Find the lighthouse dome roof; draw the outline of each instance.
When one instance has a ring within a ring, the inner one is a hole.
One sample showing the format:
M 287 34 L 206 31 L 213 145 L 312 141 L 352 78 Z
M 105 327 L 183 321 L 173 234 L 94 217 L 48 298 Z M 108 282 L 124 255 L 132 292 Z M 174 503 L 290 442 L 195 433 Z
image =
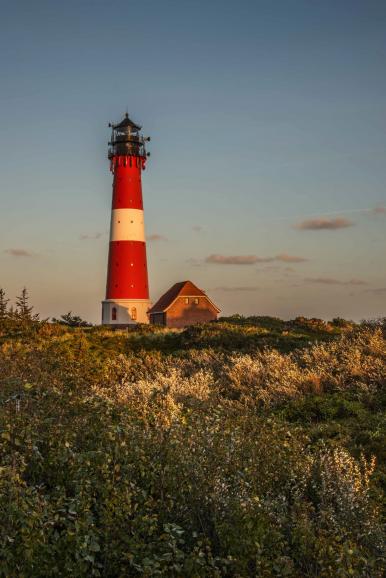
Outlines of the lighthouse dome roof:
M 130 127 L 135 130 L 141 130 L 141 126 L 140 126 L 135 123 L 129 118 L 128 113 L 126 113 L 124 118 L 120 123 L 113 125 L 112 126 L 113 129 L 121 128 Z

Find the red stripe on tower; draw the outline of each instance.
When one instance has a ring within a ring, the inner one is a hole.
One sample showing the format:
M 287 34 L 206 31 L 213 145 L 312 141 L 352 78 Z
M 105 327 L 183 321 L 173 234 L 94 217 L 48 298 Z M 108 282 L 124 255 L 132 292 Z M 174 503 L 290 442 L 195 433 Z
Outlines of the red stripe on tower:
M 146 160 L 145 141 L 151 139 L 144 139 L 140 132 L 141 128 L 131 121 L 127 114 L 122 122 L 112 126 L 112 134 L 109 151 L 111 169 L 114 175 L 110 235 L 106 296 L 102 306 L 102 324 L 123 326 L 139 323 L 148 323 L 147 312 L 150 306 L 148 281 L 141 178 L 142 169 L 144 169 Z

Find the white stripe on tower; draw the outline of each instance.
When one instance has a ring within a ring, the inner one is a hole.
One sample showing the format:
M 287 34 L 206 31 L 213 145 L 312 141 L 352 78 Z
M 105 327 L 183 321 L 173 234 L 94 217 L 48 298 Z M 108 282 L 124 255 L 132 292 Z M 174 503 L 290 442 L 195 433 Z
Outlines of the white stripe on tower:
M 110 237 L 110 241 L 138 241 L 145 242 L 144 219 L 144 214 L 143 210 L 126 208 L 121 208 L 119 209 L 113 209 L 111 217 Z

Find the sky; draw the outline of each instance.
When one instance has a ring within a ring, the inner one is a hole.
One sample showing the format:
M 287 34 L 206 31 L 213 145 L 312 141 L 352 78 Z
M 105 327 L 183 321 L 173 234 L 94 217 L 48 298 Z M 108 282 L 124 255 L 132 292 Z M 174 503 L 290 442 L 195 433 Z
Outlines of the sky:
M 150 291 L 153 302 L 175 282 L 189 279 L 205 291 L 225 314 L 270 315 L 287 319 L 300 315 L 330 319 L 337 316 L 358 320 L 386 316 L 386 3 L 382 0 L 238 0 L 141 0 L 68 0 L 0 1 L 0 284 L 12 300 L 26 285 L 33 305 L 43 317 L 58 316 L 70 310 L 95 323 L 100 322 L 101 304 L 105 292 L 112 181 L 107 158 L 108 122 L 119 122 L 126 110 L 151 138 L 151 155 L 143 180 Z

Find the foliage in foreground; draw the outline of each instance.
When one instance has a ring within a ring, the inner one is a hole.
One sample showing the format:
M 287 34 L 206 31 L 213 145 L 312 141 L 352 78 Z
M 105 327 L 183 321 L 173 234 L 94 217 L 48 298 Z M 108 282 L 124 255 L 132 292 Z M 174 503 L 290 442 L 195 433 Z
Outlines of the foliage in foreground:
M 8 325 L 0 334 L 0 516 L 0 576 L 36 577 L 61 576 L 264 576 L 357 576 L 382 577 L 383 571 L 382 492 L 384 488 L 385 376 L 386 343 L 380 327 L 353 328 L 288 352 L 289 347 L 252 347 L 248 336 L 256 333 L 256 326 L 237 324 L 239 335 L 247 337 L 244 352 L 215 344 L 221 325 L 194 328 L 184 334 L 150 333 L 114 334 L 104 329 L 80 329 L 34 322 L 26 327 Z M 268 338 L 293 339 L 280 328 L 264 334 Z M 211 342 L 211 347 L 193 348 L 199 335 Z M 173 338 L 181 347 L 170 350 Z

